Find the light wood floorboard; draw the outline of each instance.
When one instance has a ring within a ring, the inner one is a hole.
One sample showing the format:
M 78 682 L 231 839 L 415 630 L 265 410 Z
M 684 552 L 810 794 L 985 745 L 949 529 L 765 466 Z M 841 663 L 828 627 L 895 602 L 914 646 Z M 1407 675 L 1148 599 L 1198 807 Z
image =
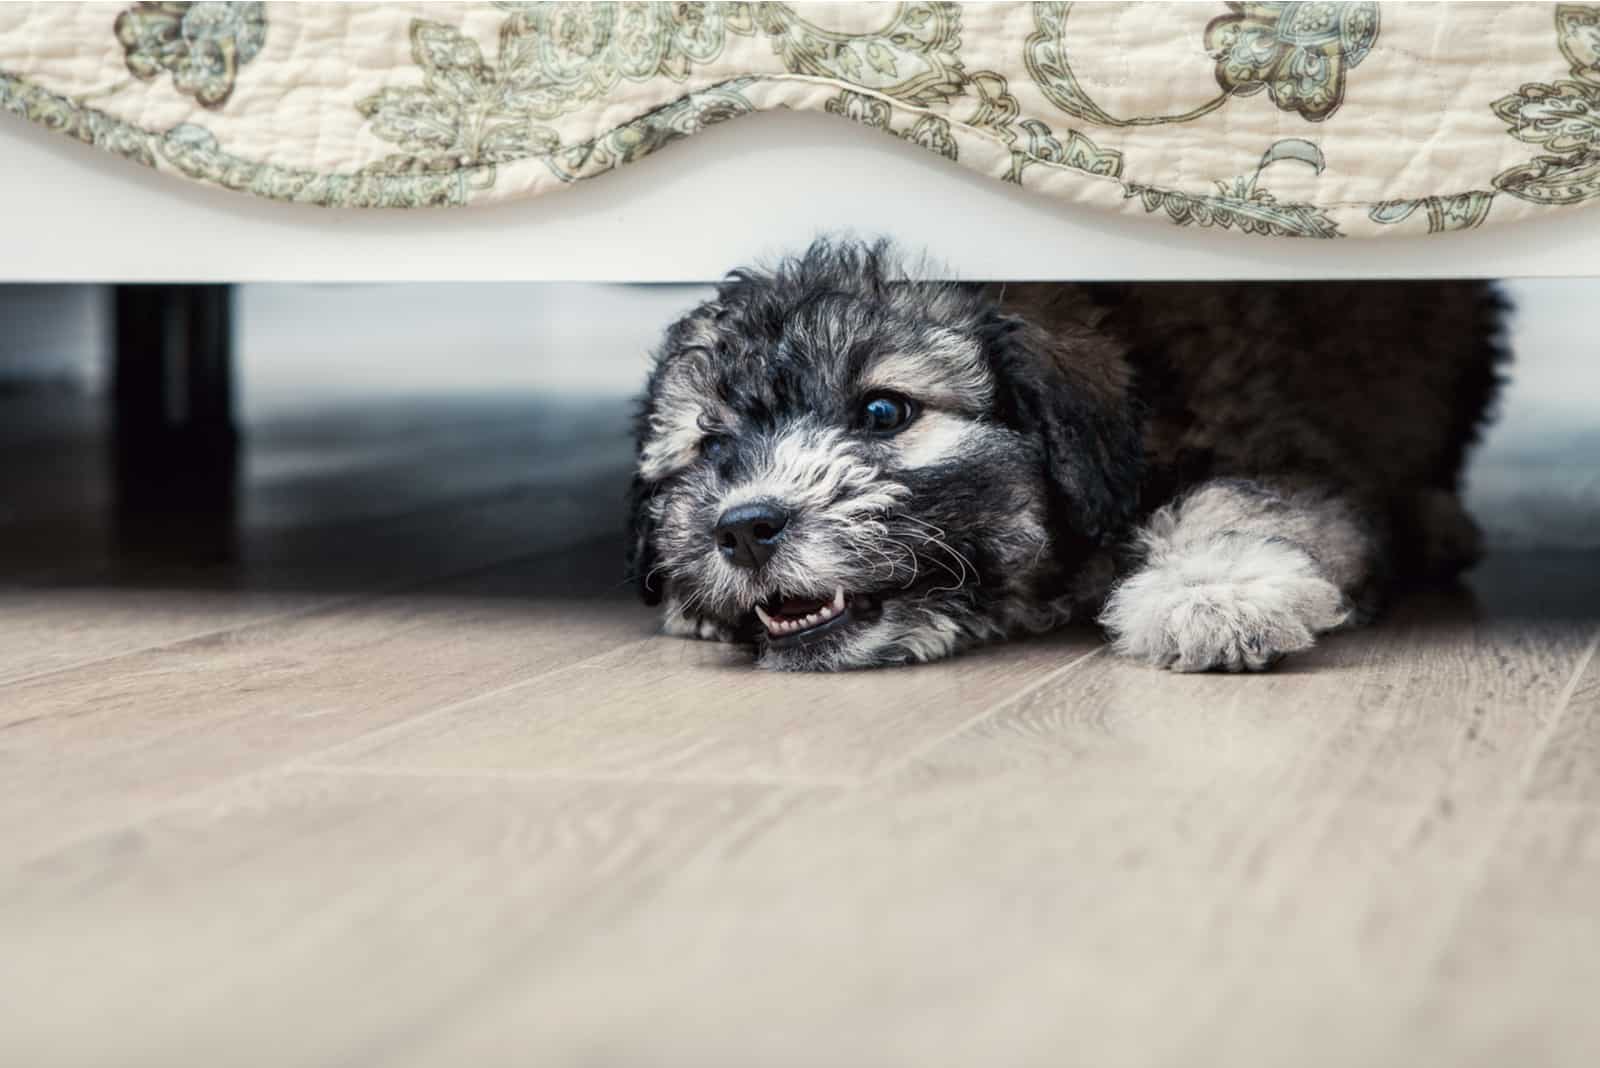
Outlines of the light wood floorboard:
M 1380 625 L 1337 636 L 1267 676 L 1175 676 L 1116 660 L 1080 629 L 923 668 L 814 678 L 755 673 L 728 647 L 660 638 L 620 580 L 621 421 L 558 414 L 522 435 L 514 402 L 499 400 L 474 431 L 470 404 L 264 428 L 244 486 L 239 554 L 230 563 L 163 568 L 119 561 L 104 542 L 104 499 L 90 487 L 51 497 L 48 479 L 18 478 L 0 521 L 0 1064 L 96 1066 L 777 1065 L 1591 1065 L 1600 1032 L 1600 557 L 1572 552 L 1492 557 L 1462 592 L 1410 596 Z
M 653 638 L 633 643 L 437 715 L 416 719 L 378 737 L 361 738 L 327 759 L 348 769 L 453 774 L 478 771 L 640 779 L 852 785 L 867 780 L 996 705 L 1072 668 L 1100 647 L 1090 633 L 1068 632 L 1036 641 L 979 652 L 959 661 L 886 673 L 794 676 L 752 671 L 743 652 L 719 644 Z M 594 745 L 596 725 L 604 722 L 605 745 Z
M 481 996 L 484 977 L 510 956 L 548 959 L 599 931 L 687 866 L 714 861 L 772 817 L 781 798 L 767 788 L 395 778 L 294 773 L 243 781 L 218 798 L 145 820 L 0 877 L 0 990 L 4 990 L 0 1044 L 6 1064 L 249 1065 L 388 1063 L 440 1019 L 454 1019 Z

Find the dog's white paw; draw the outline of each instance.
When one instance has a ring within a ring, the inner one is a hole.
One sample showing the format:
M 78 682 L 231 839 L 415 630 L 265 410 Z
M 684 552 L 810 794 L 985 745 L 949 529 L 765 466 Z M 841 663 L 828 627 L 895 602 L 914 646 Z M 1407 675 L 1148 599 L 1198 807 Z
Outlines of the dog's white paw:
M 1350 614 L 1342 596 L 1307 553 L 1289 542 L 1229 533 L 1159 553 L 1112 592 L 1100 617 L 1119 653 L 1162 667 L 1186 672 L 1264 670 L 1284 655 L 1312 647 L 1317 634 L 1338 627 Z
M 684 612 L 678 602 L 669 600 L 663 613 L 662 632 L 669 636 L 707 641 L 732 642 L 735 637 L 732 628 L 720 623 Z

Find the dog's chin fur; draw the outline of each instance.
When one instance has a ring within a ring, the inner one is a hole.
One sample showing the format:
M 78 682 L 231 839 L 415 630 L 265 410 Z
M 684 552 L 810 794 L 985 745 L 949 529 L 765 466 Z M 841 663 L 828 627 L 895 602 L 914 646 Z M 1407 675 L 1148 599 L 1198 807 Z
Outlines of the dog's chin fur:
M 1483 286 L 1436 284 L 1423 299 L 1382 298 L 1386 290 L 1268 287 L 967 286 L 911 280 L 883 245 L 822 242 L 769 270 L 739 270 L 666 333 L 639 410 L 628 562 L 645 601 L 662 605 L 668 633 L 749 645 L 758 666 L 775 670 L 837 670 L 936 660 L 978 643 L 1050 629 L 1085 609 L 1098 610 L 1119 651 L 1154 664 L 1186 670 L 1259 670 L 1369 607 L 1398 560 L 1446 574 L 1472 556 L 1471 529 L 1453 494 L 1462 459 L 1495 389 L 1497 303 Z M 717 542 L 718 517 L 753 504 L 779 508 L 786 520 L 758 563 Z M 772 637 L 755 608 L 824 602 L 839 588 L 851 599 L 847 620 L 793 606 L 824 621 L 804 634 Z M 910 418 L 888 429 L 868 425 L 872 397 L 903 401 Z M 1402 414 L 1350 441 L 1347 428 L 1367 410 Z M 1446 561 L 1426 546 L 1454 547 Z
M 747 644 L 752 650 L 756 667 L 776 671 L 838 671 L 921 663 L 942 659 L 973 645 L 1025 632 L 1040 632 L 1065 622 L 1071 611 L 1065 604 L 1040 609 L 1017 604 L 1009 611 L 985 612 L 959 592 L 947 593 L 895 591 L 887 594 L 858 595 L 847 620 L 810 642 L 776 642 L 768 637 L 753 613 L 717 618 L 687 614 L 676 599 L 670 599 L 665 610 L 664 632 L 680 637 Z M 1000 621 L 1016 615 L 1011 627 Z

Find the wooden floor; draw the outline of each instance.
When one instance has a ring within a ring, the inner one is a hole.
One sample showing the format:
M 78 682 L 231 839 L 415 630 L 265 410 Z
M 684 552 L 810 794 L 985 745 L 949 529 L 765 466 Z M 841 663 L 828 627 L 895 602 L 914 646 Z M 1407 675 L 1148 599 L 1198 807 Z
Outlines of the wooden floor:
M 900 1065 L 1594 1065 L 1600 1036 L 1600 557 L 1551 553 L 1493 558 L 1464 591 L 1408 599 L 1385 624 L 1342 636 L 1262 677 L 1178 677 L 1112 660 L 1087 630 L 990 650 L 935 667 L 830 677 L 758 675 L 723 647 L 662 639 L 620 583 L 617 520 L 627 454 L 621 405 L 498 397 L 283 420 L 256 429 L 232 558 L 182 567 L 116 555 L 93 413 L 51 422 L 37 403 L 10 403 L 0 483 L 0 1064 L 25 1066 Z

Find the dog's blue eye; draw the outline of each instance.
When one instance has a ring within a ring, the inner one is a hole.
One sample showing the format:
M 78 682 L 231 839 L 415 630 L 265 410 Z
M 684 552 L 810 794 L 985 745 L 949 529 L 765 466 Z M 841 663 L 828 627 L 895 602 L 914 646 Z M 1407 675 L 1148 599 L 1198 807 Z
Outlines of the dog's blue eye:
M 724 435 L 708 435 L 700 440 L 700 452 L 704 457 L 715 460 L 719 458 L 726 450 L 727 440 Z
M 864 426 L 869 432 L 881 434 L 894 432 L 907 424 L 915 414 L 911 400 L 895 394 L 880 393 L 868 396 L 862 408 L 862 419 Z

